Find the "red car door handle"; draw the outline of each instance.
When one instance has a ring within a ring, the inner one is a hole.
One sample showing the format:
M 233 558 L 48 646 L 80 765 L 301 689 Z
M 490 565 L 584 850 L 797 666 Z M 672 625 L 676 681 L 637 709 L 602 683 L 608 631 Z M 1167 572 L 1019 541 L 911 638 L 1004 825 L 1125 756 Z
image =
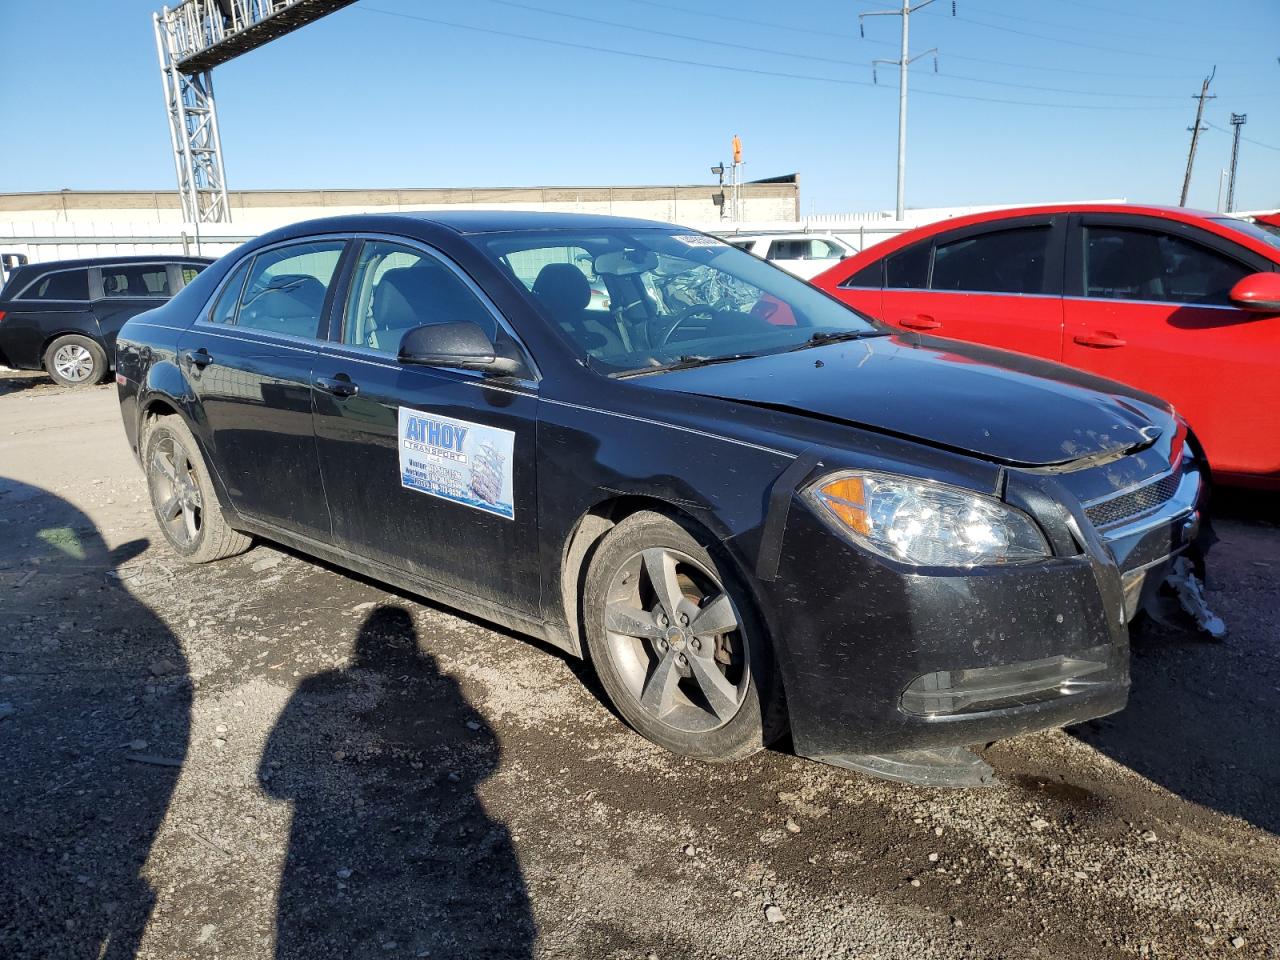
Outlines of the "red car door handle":
M 921 314 L 913 317 L 904 318 L 899 321 L 902 326 L 912 329 L 919 330 L 931 330 L 940 328 L 942 323 L 930 316 Z
M 1098 348 L 1112 348 L 1125 346 L 1127 341 L 1112 334 L 1104 332 L 1094 334 L 1084 335 L 1077 335 L 1073 337 L 1075 343 L 1084 346 Z

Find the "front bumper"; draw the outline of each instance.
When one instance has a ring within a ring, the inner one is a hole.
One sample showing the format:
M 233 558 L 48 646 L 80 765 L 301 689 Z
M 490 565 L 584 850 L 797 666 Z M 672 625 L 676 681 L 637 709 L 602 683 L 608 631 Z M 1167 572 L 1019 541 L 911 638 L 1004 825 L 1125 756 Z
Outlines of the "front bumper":
M 1099 530 L 1056 478 L 1030 477 L 1022 506 L 1051 503 L 1057 516 L 1036 518 L 1056 526 L 1050 538 L 1058 555 L 1039 563 L 963 570 L 931 570 L 907 567 L 873 556 L 838 536 L 797 499 L 790 506 L 775 579 L 760 584 L 777 645 L 797 753 L 814 757 L 886 753 L 974 744 L 1079 722 L 1114 712 L 1126 705 L 1129 683 L 1128 624 L 1144 587 L 1157 584 L 1175 555 L 1189 546 L 1198 527 L 1205 489 L 1198 469 L 1188 464 L 1173 498 L 1149 512 Z

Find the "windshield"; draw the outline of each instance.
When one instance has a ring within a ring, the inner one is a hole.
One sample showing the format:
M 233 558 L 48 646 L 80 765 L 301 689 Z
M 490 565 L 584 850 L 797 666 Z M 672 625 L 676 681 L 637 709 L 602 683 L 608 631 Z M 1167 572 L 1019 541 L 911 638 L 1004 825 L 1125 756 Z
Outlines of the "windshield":
M 1273 232 L 1262 225 L 1227 217 L 1211 218 L 1215 222 L 1260 241 L 1280 251 L 1280 236 Z
M 875 335 L 881 332 L 872 322 L 799 280 L 719 240 L 701 234 L 658 228 L 531 232 L 480 235 L 472 240 L 516 277 L 534 303 L 575 342 L 595 370 L 618 376 L 784 351 L 837 338 Z

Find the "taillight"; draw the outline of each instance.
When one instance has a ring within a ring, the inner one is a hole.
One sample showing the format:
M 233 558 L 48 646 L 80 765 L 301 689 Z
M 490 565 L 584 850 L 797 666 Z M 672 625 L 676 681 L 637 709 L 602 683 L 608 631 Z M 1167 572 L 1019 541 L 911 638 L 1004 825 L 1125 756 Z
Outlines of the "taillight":
M 3 321 L 6 315 L 6 311 L 0 310 L 0 321 Z

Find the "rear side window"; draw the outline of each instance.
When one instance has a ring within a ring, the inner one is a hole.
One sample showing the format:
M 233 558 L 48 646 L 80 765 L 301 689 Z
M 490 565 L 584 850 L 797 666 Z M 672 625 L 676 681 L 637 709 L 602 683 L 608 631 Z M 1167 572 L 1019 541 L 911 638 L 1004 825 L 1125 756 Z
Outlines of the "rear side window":
M 183 286 L 188 284 L 204 269 L 203 265 L 181 264 L 179 265 L 181 272 Z
M 209 320 L 215 323 L 230 324 L 234 322 L 236 309 L 251 262 L 247 260 L 235 272 L 218 297 L 210 313 Z
M 768 260 L 839 260 L 843 255 L 843 249 L 821 238 L 808 238 L 804 239 L 783 239 L 775 240 L 771 243 L 767 256 Z
M 924 241 L 894 253 L 885 260 L 885 287 L 893 289 L 915 289 L 927 287 L 931 245 L 931 241 Z
M 88 301 L 88 275 L 86 269 L 51 272 L 36 280 L 22 292 L 19 299 L 34 300 Z
M 1045 271 L 1051 231 L 1048 225 L 998 231 L 936 245 L 930 289 L 1015 294 L 1044 294 L 1046 289 Z
M 324 302 L 344 247 L 345 241 L 336 240 L 296 244 L 259 254 L 254 260 L 235 319 L 237 326 L 297 337 L 316 338 Z
M 1085 228 L 1085 291 L 1087 297 L 1229 306 L 1229 290 L 1241 279 L 1253 271 L 1239 262 L 1193 242 L 1165 233 L 1131 228 L 1090 226 Z
M 878 289 L 884 286 L 884 274 L 885 260 L 877 260 L 855 273 L 839 285 L 843 288 L 869 288 Z
M 162 264 L 132 265 L 110 265 L 101 268 L 104 298 L 168 298 L 171 294 L 169 283 L 167 266 Z

